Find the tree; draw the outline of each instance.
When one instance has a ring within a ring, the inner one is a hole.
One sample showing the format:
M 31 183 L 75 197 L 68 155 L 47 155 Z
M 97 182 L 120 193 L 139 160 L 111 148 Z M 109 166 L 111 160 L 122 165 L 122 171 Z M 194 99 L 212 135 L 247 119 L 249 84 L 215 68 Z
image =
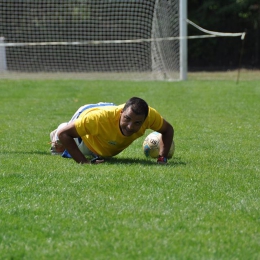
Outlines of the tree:
M 192 21 L 204 28 L 214 31 L 227 32 L 241 32 L 247 30 L 244 48 L 243 66 L 248 67 L 255 68 L 260 66 L 259 61 L 259 35 L 260 13 L 260 3 L 255 0 L 209 0 L 205 1 L 201 0 L 190 0 L 188 6 L 188 18 Z M 234 68 L 238 66 L 238 62 L 241 50 L 241 40 L 237 38 L 216 38 L 212 39 L 205 39 L 191 40 L 188 42 L 189 60 L 189 68 L 194 69 L 203 67 L 210 69 L 223 69 Z M 188 26 L 188 35 L 196 35 L 200 34 L 198 30 L 190 26 Z

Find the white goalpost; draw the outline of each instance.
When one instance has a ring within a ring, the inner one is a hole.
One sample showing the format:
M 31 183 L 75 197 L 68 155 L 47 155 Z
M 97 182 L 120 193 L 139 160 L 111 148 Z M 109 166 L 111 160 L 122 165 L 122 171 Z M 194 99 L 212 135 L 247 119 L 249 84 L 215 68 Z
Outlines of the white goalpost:
M 244 39 L 246 33 L 226 33 L 209 31 L 195 24 L 187 18 L 187 0 L 21 0 L 0 0 L 0 78 L 10 78 L 14 79 L 24 78 L 85 79 L 94 80 L 98 79 L 119 80 L 155 80 L 174 81 L 187 79 L 187 39 L 215 37 L 240 37 Z M 187 24 L 196 27 L 204 35 L 187 36 Z
M 22 0 L 0 0 L 0 78 L 63 78 L 129 80 L 165 80 L 169 81 L 185 79 L 187 71 L 187 47 L 186 30 L 187 24 L 186 19 L 187 7 L 186 0 Z

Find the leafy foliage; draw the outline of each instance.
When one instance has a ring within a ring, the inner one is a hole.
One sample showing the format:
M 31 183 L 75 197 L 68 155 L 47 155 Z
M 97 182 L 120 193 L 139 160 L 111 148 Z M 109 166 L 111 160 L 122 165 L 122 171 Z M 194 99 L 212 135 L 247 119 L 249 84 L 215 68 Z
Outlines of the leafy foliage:
M 260 6 L 259 1 L 253 0 L 219 0 L 221 1 L 214 0 L 206 1 L 190 0 L 188 6 L 188 15 L 189 19 L 202 27 L 212 31 L 227 32 L 242 32 L 246 30 L 247 34 L 243 51 L 243 61 L 242 66 L 255 68 L 260 66 L 260 54 L 259 50 L 260 28 Z M 207 69 L 218 69 L 236 68 L 239 64 L 242 43 L 240 39 L 230 38 L 214 38 L 216 39 L 190 40 L 189 43 L 189 68 L 194 69 L 203 67 Z M 189 35 L 197 35 L 199 34 L 198 30 L 189 26 Z

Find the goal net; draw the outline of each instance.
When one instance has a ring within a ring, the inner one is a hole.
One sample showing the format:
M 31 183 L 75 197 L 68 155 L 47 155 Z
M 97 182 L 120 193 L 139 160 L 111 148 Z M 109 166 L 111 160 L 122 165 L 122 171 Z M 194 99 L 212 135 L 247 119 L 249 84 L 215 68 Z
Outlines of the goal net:
M 63 78 L 129 80 L 180 80 L 180 72 L 179 0 L 22 0 L 0 0 L 0 78 L 10 77 L 15 78 Z

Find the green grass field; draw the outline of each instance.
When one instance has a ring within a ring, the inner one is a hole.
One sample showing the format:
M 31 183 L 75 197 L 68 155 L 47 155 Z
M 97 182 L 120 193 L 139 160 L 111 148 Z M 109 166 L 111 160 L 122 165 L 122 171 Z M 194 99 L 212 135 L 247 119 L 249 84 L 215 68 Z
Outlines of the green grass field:
M 189 259 L 194 260 L 225 259 L 260 260 L 260 80 L 242 81 L 237 84 L 232 80 L 202 80 L 192 79 L 184 82 L 134 82 L 63 80 L 0 80 L 0 98 L 1 102 L 0 123 L 0 259 L 159 259 Z M 111 160 L 99 165 L 78 165 L 72 160 L 49 155 L 49 133 L 60 123 L 68 120 L 78 107 L 84 104 L 102 101 L 107 101 L 119 104 L 123 103 L 132 96 L 138 96 L 144 99 L 155 108 L 174 126 L 176 149 L 174 158 L 165 166 L 156 165 L 155 160 L 146 159 L 142 153 L 142 143 L 145 137 L 135 141 L 133 145 Z

